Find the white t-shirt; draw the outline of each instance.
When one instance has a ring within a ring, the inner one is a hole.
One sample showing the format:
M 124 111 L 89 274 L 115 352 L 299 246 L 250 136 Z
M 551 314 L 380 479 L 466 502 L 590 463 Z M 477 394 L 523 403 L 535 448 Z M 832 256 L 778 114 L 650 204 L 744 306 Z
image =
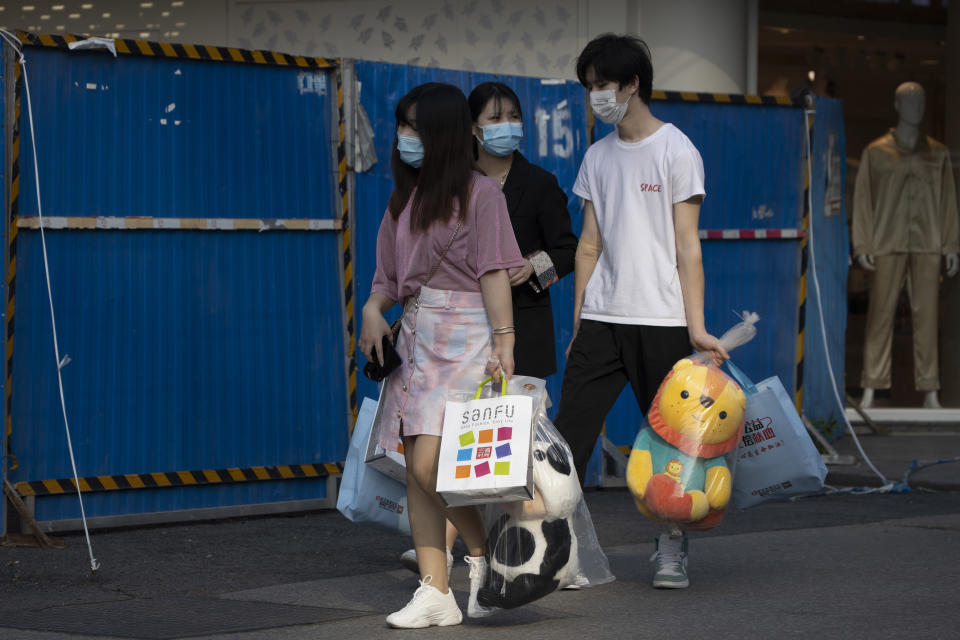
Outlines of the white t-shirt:
M 603 246 L 599 260 L 586 287 L 581 318 L 621 324 L 661 326 L 686 326 L 686 320 L 677 265 L 673 205 L 698 195 L 705 195 L 703 161 L 697 149 L 679 129 L 667 122 L 646 139 L 633 143 L 621 141 L 616 130 L 595 143 L 587 150 L 573 189 L 575 194 L 593 203 Z

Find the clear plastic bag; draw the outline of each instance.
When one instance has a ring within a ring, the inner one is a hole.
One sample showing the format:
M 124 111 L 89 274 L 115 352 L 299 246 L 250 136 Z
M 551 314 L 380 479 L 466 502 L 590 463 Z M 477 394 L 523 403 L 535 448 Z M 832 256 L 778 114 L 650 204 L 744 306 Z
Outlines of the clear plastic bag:
M 745 310 L 741 316 L 741 322 L 737 323 L 723 334 L 718 340 L 721 346 L 729 352 L 736 348 L 745 344 L 752 340 L 757 331 L 755 324 L 760 320 L 758 313 Z M 710 358 L 709 352 L 700 352 L 693 354 L 692 358 L 699 362 L 707 362 Z
M 580 485 L 569 447 L 546 415 L 547 397 L 544 380 L 515 375 L 508 385 L 508 393 L 528 393 L 536 398 L 532 452 L 534 479 L 534 499 L 522 502 L 489 504 L 481 507 L 487 538 L 489 572 L 485 584 L 478 593 L 478 600 L 482 606 L 507 609 L 525 605 L 565 586 L 591 587 L 614 580 L 606 557 L 600 547 Z
M 720 524 L 730 500 L 737 449 L 744 428 L 745 394 L 735 381 L 713 363 L 709 355 L 698 353 L 677 362 L 663 381 L 650 407 L 632 449 L 627 468 L 627 485 L 639 510 L 649 518 L 671 528 L 685 530 L 705 530 Z M 743 319 L 720 338 L 721 345 L 729 351 L 749 341 L 756 333 L 757 313 L 744 312 Z

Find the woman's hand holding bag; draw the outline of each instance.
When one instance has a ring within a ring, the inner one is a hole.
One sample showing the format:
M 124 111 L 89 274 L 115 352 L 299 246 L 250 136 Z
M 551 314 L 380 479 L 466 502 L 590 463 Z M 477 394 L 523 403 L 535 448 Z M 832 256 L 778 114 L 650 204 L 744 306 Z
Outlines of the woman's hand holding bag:
M 385 337 L 392 342 L 392 333 L 391 328 L 375 304 L 370 304 L 373 300 L 373 294 L 370 301 L 362 308 L 362 322 L 361 333 L 358 345 L 361 351 L 370 363 L 376 363 L 382 368 L 386 362 L 383 343 Z

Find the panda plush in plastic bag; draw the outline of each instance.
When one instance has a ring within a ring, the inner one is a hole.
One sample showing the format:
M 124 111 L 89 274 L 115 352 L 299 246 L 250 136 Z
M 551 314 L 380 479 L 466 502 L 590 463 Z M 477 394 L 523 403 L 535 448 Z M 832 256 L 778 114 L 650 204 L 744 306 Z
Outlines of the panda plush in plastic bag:
M 534 499 L 524 502 L 489 505 L 485 520 L 495 519 L 488 536 L 489 560 L 489 577 L 478 593 L 478 602 L 486 607 L 514 608 L 540 598 L 561 587 L 575 583 L 579 572 L 578 541 L 573 517 L 583 498 L 570 450 L 561 437 L 540 439 L 547 434 L 539 429 L 532 448 L 534 487 Z

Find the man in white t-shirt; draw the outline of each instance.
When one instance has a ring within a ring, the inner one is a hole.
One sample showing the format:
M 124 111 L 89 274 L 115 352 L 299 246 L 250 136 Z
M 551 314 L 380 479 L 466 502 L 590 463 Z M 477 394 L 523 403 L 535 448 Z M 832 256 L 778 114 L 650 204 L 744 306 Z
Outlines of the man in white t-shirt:
M 617 126 L 617 130 L 591 146 L 586 152 L 573 190 L 584 202 L 584 221 L 575 260 L 574 339 L 569 347 L 556 426 L 571 446 L 581 483 L 604 419 L 628 381 L 643 411 L 648 409 L 661 382 L 676 361 L 696 351 L 710 351 L 718 365 L 729 355 L 706 330 L 704 318 L 704 279 L 698 230 L 699 207 L 705 195 L 703 163 L 698 150 L 679 129 L 654 117 L 649 109 L 653 72 L 647 45 L 639 38 L 607 34 L 590 41 L 577 60 L 577 77 L 590 91 L 591 106 L 597 118 Z M 657 540 L 655 587 L 687 588 L 686 563 L 687 539 L 681 530 L 665 531 Z

